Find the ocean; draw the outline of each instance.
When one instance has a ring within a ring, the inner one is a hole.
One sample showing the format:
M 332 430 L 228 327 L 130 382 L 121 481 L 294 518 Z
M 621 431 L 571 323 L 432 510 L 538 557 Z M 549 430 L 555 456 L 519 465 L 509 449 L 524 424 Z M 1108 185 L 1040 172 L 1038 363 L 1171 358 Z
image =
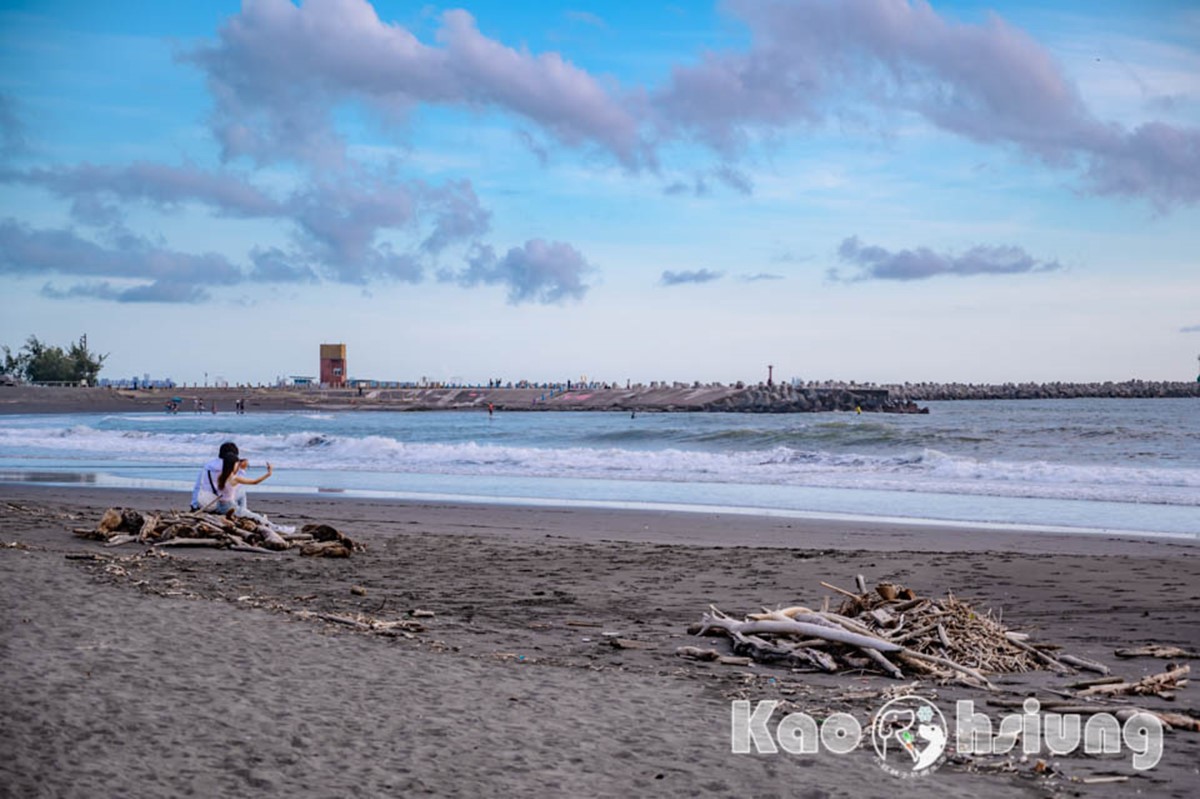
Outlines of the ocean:
M 1200 537 L 1200 401 L 1193 399 L 1082 399 L 1078 400 L 932 402 L 929 415 L 672 413 L 512 412 L 342 412 L 69 414 L 0 416 L 0 481 L 189 490 L 198 468 L 226 440 L 235 440 L 252 465 L 252 476 L 269 460 L 277 471 L 261 490 L 426 500 L 698 510 L 761 514 L 1053 529 L 1093 533 L 1117 531 Z

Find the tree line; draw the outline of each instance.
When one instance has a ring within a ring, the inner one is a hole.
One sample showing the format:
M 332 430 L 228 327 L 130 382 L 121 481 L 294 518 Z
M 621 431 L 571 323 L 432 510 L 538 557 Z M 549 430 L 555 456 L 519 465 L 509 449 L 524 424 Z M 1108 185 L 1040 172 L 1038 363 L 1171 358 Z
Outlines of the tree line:
M 29 382 L 76 382 L 85 381 L 89 385 L 94 384 L 108 355 L 95 354 L 88 348 L 86 333 L 65 350 L 58 346 L 52 346 L 31 335 L 15 355 L 7 345 L 3 346 L 4 359 L 2 372 L 22 378 Z

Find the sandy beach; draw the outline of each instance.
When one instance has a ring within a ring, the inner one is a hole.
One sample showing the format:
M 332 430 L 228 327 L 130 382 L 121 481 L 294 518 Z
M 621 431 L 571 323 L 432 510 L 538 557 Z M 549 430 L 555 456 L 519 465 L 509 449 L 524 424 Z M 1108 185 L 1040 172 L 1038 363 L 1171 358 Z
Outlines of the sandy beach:
M 1034 775 L 1034 763 L 949 763 L 920 781 L 901 780 L 880 769 L 869 746 L 845 756 L 730 753 L 730 699 L 776 699 L 819 718 L 843 710 L 867 723 L 885 690 L 902 684 L 882 677 L 814 675 L 765 666 L 740 667 L 691 662 L 675 656 L 677 646 L 706 642 L 686 632 L 710 603 L 737 613 L 783 604 L 820 602 L 822 580 L 851 585 L 855 574 L 900 582 L 932 595 L 951 590 L 980 607 L 1001 610 L 1008 625 L 1133 677 L 1164 670 L 1165 660 L 1114 658 L 1113 649 L 1149 642 L 1194 647 L 1200 640 L 1200 547 L 1184 541 L 1024 534 L 717 515 L 410 503 L 255 494 L 255 506 L 286 523 L 331 522 L 369 547 L 346 561 L 199 551 L 144 554 L 138 545 L 110 549 L 72 536 L 70 528 L 93 524 L 105 507 L 171 508 L 185 502 L 178 494 L 25 486 L 2 486 L 0 674 L 0 792 L 7 796 L 467 795 L 582 796 L 640 795 L 913 796 L 1193 796 L 1200 787 L 1200 734 L 1168 732 L 1160 765 L 1142 774 L 1131 769 L 1128 755 L 1051 757 L 1053 776 Z M 424 628 L 408 637 L 383 637 L 320 620 L 316 613 L 412 620 L 415 609 Z M 1040 672 L 998 678 L 1005 697 L 1046 696 L 1072 679 Z M 989 695 L 961 686 L 925 684 L 918 691 L 949 709 L 961 697 L 984 707 Z M 1142 705 L 1196 713 L 1195 686 L 1187 686 L 1172 703 L 1150 697 Z M 1128 775 L 1128 783 L 1080 784 L 1069 779 Z M 613 632 L 634 648 L 612 647 Z

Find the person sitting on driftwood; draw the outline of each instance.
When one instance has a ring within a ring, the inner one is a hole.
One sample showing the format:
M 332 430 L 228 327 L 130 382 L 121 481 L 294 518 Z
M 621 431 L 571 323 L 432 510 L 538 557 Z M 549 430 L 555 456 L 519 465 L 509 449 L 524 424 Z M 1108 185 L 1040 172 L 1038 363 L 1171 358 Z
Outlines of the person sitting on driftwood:
M 239 452 L 236 443 L 229 441 L 222 444 L 219 449 L 218 456 L 205 464 L 196 478 L 191 497 L 191 507 L 193 511 L 210 508 L 217 500 L 218 489 L 217 481 L 222 470 L 224 459 L 228 454 L 238 458 Z M 238 489 L 238 503 L 244 506 L 244 490 Z
M 238 485 L 259 485 L 274 473 L 270 462 L 266 464 L 266 473 L 258 478 L 249 478 L 244 474 L 249 465 L 248 460 L 242 459 L 235 453 L 229 453 L 222 457 L 222 468 L 217 483 L 218 494 L 215 512 L 219 514 L 230 514 L 260 520 L 259 515 L 249 511 L 237 502 Z
M 215 512 L 236 517 L 252 519 L 259 523 L 260 528 L 271 543 L 284 543 L 275 525 L 265 516 L 249 511 L 243 501 L 239 503 L 238 496 L 239 486 L 259 485 L 274 473 L 270 463 L 266 463 L 266 473 L 257 478 L 248 478 L 245 473 L 249 465 L 247 460 L 239 458 L 238 454 L 228 453 L 222 458 L 223 466 L 217 482 L 218 491 Z

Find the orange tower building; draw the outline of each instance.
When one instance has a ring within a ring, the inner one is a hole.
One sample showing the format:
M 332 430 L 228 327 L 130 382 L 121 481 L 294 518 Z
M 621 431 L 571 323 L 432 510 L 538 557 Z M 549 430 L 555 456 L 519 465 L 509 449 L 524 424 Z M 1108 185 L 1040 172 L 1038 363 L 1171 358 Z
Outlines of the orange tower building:
M 320 381 L 322 385 L 333 387 L 344 387 L 347 380 L 346 344 L 320 344 Z

